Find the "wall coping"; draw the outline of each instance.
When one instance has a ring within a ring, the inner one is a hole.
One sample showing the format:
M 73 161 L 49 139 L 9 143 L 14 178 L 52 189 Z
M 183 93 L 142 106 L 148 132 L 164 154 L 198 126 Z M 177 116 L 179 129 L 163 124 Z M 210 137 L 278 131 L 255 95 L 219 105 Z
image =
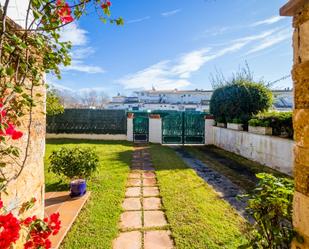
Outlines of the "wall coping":
M 295 141 L 291 139 L 279 137 L 280 136 L 266 135 L 258 134 L 246 131 L 235 130 L 221 127 L 215 126 L 212 127 L 216 129 L 220 129 L 227 130 L 233 132 L 240 133 L 244 134 L 249 135 L 260 137 L 264 137 L 270 139 L 282 141 L 285 141 L 289 143 L 295 144 Z
M 297 14 L 301 9 L 304 5 L 309 4 L 309 0 L 289 0 L 289 2 L 285 4 L 285 5 L 280 8 L 280 15 L 283 16 L 293 16 Z

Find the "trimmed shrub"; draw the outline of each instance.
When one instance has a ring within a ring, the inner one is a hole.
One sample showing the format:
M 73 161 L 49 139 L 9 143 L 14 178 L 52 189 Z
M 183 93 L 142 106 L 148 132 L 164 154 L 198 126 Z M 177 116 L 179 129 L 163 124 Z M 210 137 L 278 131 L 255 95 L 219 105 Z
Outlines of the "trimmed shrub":
M 268 110 L 272 105 L 273 97 L 271 91 L 261 83 L 257 83 L 251 82 L 244 80 L 238 80 L 231 83 L 221 87 L 217 88 L 214 92 L 210 101 L 210 112 L 214 115 L 216 120 L 221 120 L 224 122 L 232 121 L 234 118 L 239 119 L 242 123 L 247 124 L 248 120 L 254 115 L 261 111 Z
M 283 136 L 291 138 L 293 138 L 293 129 L 292 112 L 280 112 L 272 111 L 270 112 L 263 112 L 256 115 L 249 121 L 249 125 L 252 126 L 257 126 L 272 127 L 273 131 L 273 135 L 278 136 Z

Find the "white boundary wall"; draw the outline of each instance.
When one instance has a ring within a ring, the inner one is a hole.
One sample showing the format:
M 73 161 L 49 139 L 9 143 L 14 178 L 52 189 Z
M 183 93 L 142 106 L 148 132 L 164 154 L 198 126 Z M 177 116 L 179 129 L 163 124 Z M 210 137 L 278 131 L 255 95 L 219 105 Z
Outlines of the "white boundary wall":
M 127 118 L 127 141 L 131 141 L 132 143 L 133 139 L 133 118 Z
M 154 143 L 162 144 L 162 119 L 160 118 L 149 118 L 149 142 Z
M 68 134 L 63 133 L 59 134 L 46 134 L 46 138 L 49 139 L 80 139 L 99 140 L 127 140 L 127 136 L 124 134 Z
M 213 131 L 213 143 L 214 145 L 223 149 L 237 154 L 249 159 L 260 163 L 284 173 L 292 175 L 293 163 L 294 158 L 293 153 L 294 141 L 292 140 L 282 138 L 273 136 L 259 135 L 247 132 L 242 131 L 238 131 L 222 128 L 216 127 L 212 127 Z M 205 132 L 210 132 L 210 126 Z

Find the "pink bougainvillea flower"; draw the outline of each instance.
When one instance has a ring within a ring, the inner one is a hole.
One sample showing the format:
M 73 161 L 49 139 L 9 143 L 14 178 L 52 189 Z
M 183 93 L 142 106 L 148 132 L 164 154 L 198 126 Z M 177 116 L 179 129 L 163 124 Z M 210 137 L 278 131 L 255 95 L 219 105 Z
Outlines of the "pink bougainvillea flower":
M 2 249 L 6 249 L 11 248 L 11 245 L 16 242 L 19 238 L 19 234 L 21 227 L 20 228 L 20 223 L 17 218 L 14 217 L 12 213 L 11 213 L 4 215 L 0 215 L 0 248 Z
M 24 134 L 20 131 L 17 131 L 14 126 L 14 125 L 10 123 L 9 122 L 8 127 L 5 131 L 6 132 L 5 135 L 10 136 L 11 136 L 13 140 L 16 140 L 22 137 L 23 135 Z M 1 132 L 0 134 L 1 136 Z
M 106 9 L 110 7 L 111 5 L 111 1 L 109 0 L 107 0 L 101 5 L 102 9 Z
M 68 4 L 61 0 L 57 0 L 56 4 L 58 9 L 57 12 L 58 15 L 60 19 L 64 24 L 72 22 L 74 19 L 71 14 L 71 10 Z

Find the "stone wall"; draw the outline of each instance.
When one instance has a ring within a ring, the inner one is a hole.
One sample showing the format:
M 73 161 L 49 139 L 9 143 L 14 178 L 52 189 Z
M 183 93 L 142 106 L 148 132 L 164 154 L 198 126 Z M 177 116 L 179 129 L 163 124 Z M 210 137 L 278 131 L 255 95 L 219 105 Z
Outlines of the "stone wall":
M 208 127 L 208 129 L 204 132 L 209 133 L 213 133 L 213 144 L 225 150 L 235 153 L 244 157 L 262 164 L 277 170 L 283 173 L 287 174 L 292 175 L 293 161 L 293 151 L 294 141 L 292 140 L 282 138 L 273 136 L 260 135 L 242 131 L 231 130 L 226 128 L 214 127 Z M 211 132 L 211 128 L 214 130 Z
M 4 206 L 9 210 L 18 215 L 18 209 L 22 203 L 28 201 L 34 196 L 37 200 L 34 207 L 22 215 L 25 216 L 36 215 L 39 217 L 44 217 L 44 164 L 45 142 L 45 106 L 46 86 L 38 86 L 34 88 L 33 94 L 36 105 L 33 109 L 31 116 L 29 113 L 21 119 L 21 126 L 17 128 L 24 133 L 23 137 L 19 140 L 9 141 L 10 144 L 19 148 L 20 150 L 20 157 L 16 160 L 10 160 L 8 165 L 5 169 L 6 174 L 11 177 L 16 175 L 16 173 L 20 171 L 20 165 L 24 163 L 25 166 L 19 176 L 14 180 L 10 182 L 6 190 L 7 194 L 1 193 L 1 197 L 4 202 Z M 37 95 L 39 92 L 41 95 Z
M 304 239 L 304 243 L 300 243 L 295 240 L 292 247 L 296 249 L 304 249 L 309 248 L 309 0 L 290 0 L 286 5 L 281 8 L 281 15 L 289 16 L 293 16 L 293 21 L 294 33 L 293 37 L 294 63 L 292 74 L 294 85 L 294 93 L 295 105 L 293 121 L 295 133 L 294 137 L 295 141 L 295 145 L 294 152 L 295 156 L 294 165 L 295 185 L 296 189 L 294 200 L 293 219 L 294 227 Z

